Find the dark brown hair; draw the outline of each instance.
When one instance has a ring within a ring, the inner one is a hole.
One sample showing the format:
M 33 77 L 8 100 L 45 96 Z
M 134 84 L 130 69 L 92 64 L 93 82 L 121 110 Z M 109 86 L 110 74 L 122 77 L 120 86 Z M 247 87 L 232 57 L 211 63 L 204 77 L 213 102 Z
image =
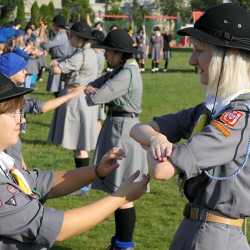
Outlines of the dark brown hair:
M 5 99 L 0 101 L 0 114 L 11 112 L 15 112 L 18 109 L 22 110 L 24 103 L 24 96 L 14 97 L 16 98 Z

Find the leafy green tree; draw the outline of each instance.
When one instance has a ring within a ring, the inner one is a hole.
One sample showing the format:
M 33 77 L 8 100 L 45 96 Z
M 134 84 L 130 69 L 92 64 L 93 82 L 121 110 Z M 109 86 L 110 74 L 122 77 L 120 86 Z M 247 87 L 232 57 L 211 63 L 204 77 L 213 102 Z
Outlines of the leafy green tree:
M 51 19 L 53 19 L 56 14 L 55 8 L 53 2 L 54 1 L 50 1 L 48 5 L 50 13 L 50 14 Z
M 69 23 L 70 19 L 70 15 L 69 10 L 65 7 L 64 6 L 61 10 L 60 14 L 64 17 L 67 23 Z
M 25 24 L 25 9 L 23 0 L 19 0 L 18 2 L 17 9 L 17 18 L 20 22 L 21 23 L 21 27 L 24 28 Z
M 39 22 L 42 21 L 48 21 L 52 20 L 51 15 L 51 13 L 48 5 L 42 4 L 40 8 L 40 11 Z
M 209 8 L 213 6 L 214 5 L 216 5 L 222 3 L 222 1 L 220 0 L 191 0 L 191 9 L 194 11 L 204 11 Z
M 19 0 L 0 0 L 1 9 L 0 10 L 0 23 L 1 25 L 9 22 L 13 20 L 14 18 L 13 13 L 17 5 L 18 1 Z
M 250 1 L 248 0 L 233 0 L 232 2 L 240 5 L 245 8 L 249 13 L 250 11 Z
M 31 17 L 30 21 L 36 24 L 37 26 L 38 24 L 38 23 L 40 20 L 40 12 L 39 14 L 40 10 L 37 2 L 35 1 L 32 6 L 31 9 Z

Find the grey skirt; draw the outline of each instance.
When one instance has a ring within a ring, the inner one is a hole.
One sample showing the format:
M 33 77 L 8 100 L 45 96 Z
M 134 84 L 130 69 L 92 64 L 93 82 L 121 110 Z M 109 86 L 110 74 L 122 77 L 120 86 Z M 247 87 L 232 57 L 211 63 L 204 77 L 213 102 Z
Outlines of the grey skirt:
M 240 227 L 231 226 L 229 225 L 210 222 L 197 221 L 184 219 L 180 225 L 174 237 L 169 249 L 172 250 L 234 250 L 248 250 L 250 249 L 245 235 Z
M 92 188 L 102 190 L 108 193 L 114 192 L 120 185 L 123 182 L 129 177 L 137 170 L 141 170 L 141 174 L 138 180 L 141 179 L 142 174 L 148 174 L 148 165 L 146 155 L 146 151 L 141 148 L 140 144 L 130 137 L 129 133 L 131 128 L 140 121 L 136 118 L 120 117 L 110 117 L 108 116 L 103 124 L 102 129 L 99 136 L 95 153 L 94 158 L 94 164 L 100 161 L 103 155 L 107 152 L 113 147 L 118 147 L 124 150 L 126 154 L 126 158 L 118 162 L 120 164 L 119 168 L 114 171 L 103 180 L 97 180 L 92 184 Z M 149 185 L 148 190 L 149 192 Z
M 55 110 L 50 129 L 48 140 L 67 149 L 76 150 L 82 150 L 89 151 L 95 149 L 98 136 L 98 106 L 89 107 L 86 102 L 84 93 L 81 93 L 80 95 L 62 105 Z M 71 90 L 65 89 L 59 93 L 59 97 L 60 96 L 64 95 Z
M 48 83 L 47 81 L 47 86 L 46 90 L 49 92 L 60 92 L 64 87 L 64 83 L 65 82 L 61 81 L 61 74 L 54 74 L 50 71 L 49 70 Z

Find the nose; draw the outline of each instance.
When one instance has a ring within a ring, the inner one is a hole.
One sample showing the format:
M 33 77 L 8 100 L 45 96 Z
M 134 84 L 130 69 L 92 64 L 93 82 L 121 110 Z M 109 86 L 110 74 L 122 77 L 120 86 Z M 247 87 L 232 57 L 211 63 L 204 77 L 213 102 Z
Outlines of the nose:
M 197 58 L 195 54 L 195 52 L 193 52 L 190 57 L 189 61 L 189 65 L 193 66 L 197 66 Z
M 26 119 L 27 118 L 23 117 L 20 123 L 21 124 L 25 124 L 26 123 Z

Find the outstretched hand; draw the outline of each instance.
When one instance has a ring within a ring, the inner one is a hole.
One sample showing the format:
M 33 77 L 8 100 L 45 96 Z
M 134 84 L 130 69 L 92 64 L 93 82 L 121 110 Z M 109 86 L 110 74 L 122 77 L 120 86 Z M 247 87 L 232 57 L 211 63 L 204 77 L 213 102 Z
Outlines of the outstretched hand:
M 122 149 L 115 147 L 114 147 L 104 155 L 101 160 L 98 167 L 98 172 L 101 177 L 104 177 L 119 167 L 119 163 L 117 163 L 117 160 L 121 160 L 126 157 L 125 153 Z
M 140 171 L 138 170 L 123 183 L 121 185 L 112 195 L 113 196 L 124 198 L 125 202 L 131 202 L 139 198 L 146 192 L 147 188 L 147 184 L 149 183 L 150 179 L 150 178 L 149 174 L 145 175 L 143 175 L 143 177 L 141 181 L 135 182 L 135 178 L 136 179 L 139 177 L 140 173 Z

